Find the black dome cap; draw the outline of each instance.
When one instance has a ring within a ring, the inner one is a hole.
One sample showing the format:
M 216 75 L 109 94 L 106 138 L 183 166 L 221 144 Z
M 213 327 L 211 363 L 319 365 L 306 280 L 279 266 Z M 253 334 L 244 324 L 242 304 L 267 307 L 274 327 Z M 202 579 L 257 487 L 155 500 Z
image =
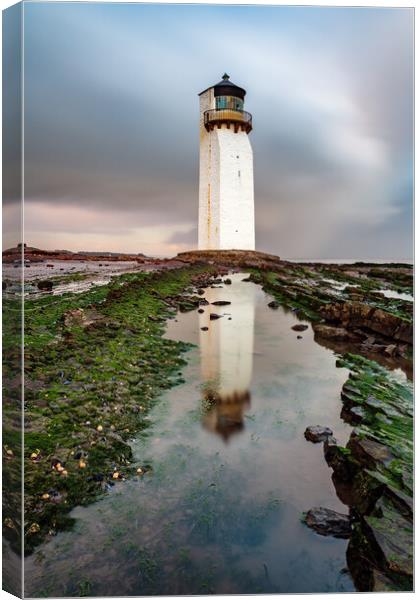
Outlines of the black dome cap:
M 213 86 L 211 86 L 199 94 L 200 95 L 212 87 L 214 88 L 214 93 L 215 97 L 222 96 L 233 96 L 239 98 L 243 100 L 246 94 L 246 90 L 238 86 L 229 80 L 229 75 L 225 73 L 223 76 L 221 81 Z

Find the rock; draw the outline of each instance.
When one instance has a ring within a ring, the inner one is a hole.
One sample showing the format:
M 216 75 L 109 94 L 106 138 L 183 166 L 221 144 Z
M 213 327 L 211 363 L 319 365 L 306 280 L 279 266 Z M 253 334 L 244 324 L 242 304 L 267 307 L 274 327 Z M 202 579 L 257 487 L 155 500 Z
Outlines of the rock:
M 27 529 L 27 534 L 34 534 L 39 533 L 41 528 L 40 527 L 38 523 L 32 523 L 28 530 Z
M 347 448 L 351 451 L 354 458 L 361 464 L 369 468 L 375 468 L 379 464 L 386 466 L 395 458 L 390 449 L 385 445 L 366 437 L 361 438 L 357 434 L 353 432 L 347 445 Z
M 201 288 L 197 290 L 197 294 L 200 295 L 200 296 L 205 294 L 205 290 Z
M 392 344 L 387 346 L 386 346 L 384 350 L 384 353 L 391 357 L 394 356 L 397 348 L 397 346 L 396 344 Z
M 300 324 L 296 324 L 291 327 L 292 330 L 301 332 L 306 330 L 307 328 L 308 330 L 308 325 Z
M 324 457 L 329 467 L 333 468 L 333 480 L 337 495 L 346 504 L 350 503 L 341 496 L 339 490 L 346 493 L 344 494 L 349 498 L 349 489 L 352 489 L 352 485 L 357 469 L 355 465 L 349 458 L 348 450 L 338 445 L 337 441 L 334 437 L 330 436 L 323 444 Z
M 372 581 L 371 592 L 390 592 L 394 591 L 395 592 L 399 590 L 392 580 L 385 576 L 385 574 L 373 568 L 372 575 Z
M 307 513 L 304 520 L 307 526 L 314 530 L 317 533 L 324 536 L 333 536 L 333 537 L 346 539 L 350 537 L 351 533 L 351 526 L 350 517 L 327 508 L 319 507 L 310 509 Z
M 204 327 L 199 328 L 203 331 L 208 331 L 208 327 L 204 326 Z
M 215 313 L 210 313 L 210 320 L 216 320 L 222 317 L 222 315 L 219 315 Z
M 328 436 L 324 442 L 323 446 L 324 454 L 325 459 L 328 465 L 330 465 L 334 459 L 336 455 L 338 447 L 336 438 L 332 436 Z
M 338 327 L 317 323 L 313 323 L 312 327 L 317 337 L 325 339 L 329 339 L 339 341 L 355 341 L 359 339 L 357 335 L 353 334 L 342 327 Z
M 303 339 L 303 338 L 300 334 L 299 336 L 298 334 L 297 339 Z
M 104 321 L 104 316 L 99 314 L 95 309 L 73 309 L 66 312 L 63 314 L 64 325 L 67 329 L 75 326 L 83 327 L 84 328 L 98 322 Z
M 49 280 L 43 280 L 38 282 L 37 286 L 39 290 L 51 291 L 53 288 L 53 282 Z
M 366 412 L 362 407 L 358 406 L 354 406 L 348 411 L 353 421 L 358 422 L 362 422 L 365 417 L 366 419 Z
M 82 450 L 77 450 L 79 451 L 75 452 L 74 457 L 75 460 L 78 460 L 87 456 L 87 454 L 86 452 Z
M 309 441 L 315 443 L 325 441 L 328 437 L 333 435 L 333 432 L 330 428 L 318 425 L 314 426 L 308 426 L 304 433 L 305 438 Z
M 268 307 L 269 307 L 273 309 L 278 309 L 280 305 L 279 304 L 277 301 L 274 300 L 268 303 Z
M 232 303 L 229 301 L 220 300 L 218 301 L 212 302 L 212 305 L 221 306 L 229 305 Z
M 413 574 L 413 530 L 412 523 L 408 520 L 404 518 L 388 499 L 382 496 L 377 502 L 372 515 L 364 516 L 364 522 L 371 538 L 373 538 L 380 550 L 386 562 L 387 568 L 393 573 L 411 577 Z
M 231 279 L 228 278 L 224 280 L 224 283 L 227 285 L 231 285 L 232 283 Z
M 343 328 L 361 328 L 384 336 L 395 340 L 412 344 L 413 342 L 413 328 L 412 323 L 381 309 L 373 307 L 367 304 L 359 302 L 345 302 L 330 304 L 320 307 L 320 314 L 325 320 L 343 324 Z
M 201 314 L 203 314 L 205 312 L 204 309 L 200 308 L 197 312 Z

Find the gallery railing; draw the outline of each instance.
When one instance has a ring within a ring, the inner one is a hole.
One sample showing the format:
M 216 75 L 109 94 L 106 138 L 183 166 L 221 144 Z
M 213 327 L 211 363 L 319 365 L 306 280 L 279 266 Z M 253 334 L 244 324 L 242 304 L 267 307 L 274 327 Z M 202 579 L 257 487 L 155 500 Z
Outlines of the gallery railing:
M 212 109 L 204 112 L 204 125 L 207 130 L 211 129 L 224 123 L 229 127 L 232 125 L 236 132 L 239 128 L 248 132 L 252 130 L 252 115 L 245 111 L 230 109 Z

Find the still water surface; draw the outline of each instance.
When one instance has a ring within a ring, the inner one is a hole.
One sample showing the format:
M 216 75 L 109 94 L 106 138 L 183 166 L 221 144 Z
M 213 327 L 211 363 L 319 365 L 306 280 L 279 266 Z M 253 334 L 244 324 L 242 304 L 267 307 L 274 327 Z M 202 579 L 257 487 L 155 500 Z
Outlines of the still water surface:
M 353 583 L 345 570 L 347 541 L 323 537 L 306 528 L 300 520 L 302 512 L 316 505 L 346 512 L 335 492 L 321 446 L 308 443 L 302 435 L 307 425 L 329 425 L 340 442 L 346 443 L 351 429 L 340 418 L 340 390 L 347 377 L 346 369 L 337 369 L 333 352 L 314 343 L 312 328 L 300 333 L 290 329 L 298 320 L 292 312 L 267 308 L 270 298 L 255 284 L 242 281 L 246 274 L 234 274 L 230 285 L 205 290 L 207 301 L 230 300 L 230 306 L 206 306 L 203 313 L 182 313 L 168 323 L 167 336 L 196 344 L 187 354 L 188 364 L 184 370 L 185 383 L 166 392 L 150 414 L 151 425 L 147 433 L 133 440 L 133 453 L 139 465 L 151 464 L 152 472 L 117 484 L 103 499 L 87 507 L 79 507 L 71 513 L 78 520 L 74 529 L 58 535 L 27 559 L 25 590 L 28 596 L 111 595 L 314 592 L 353 591 Z M 221 319 L 209 321 L 210 312 L 224 315 Z

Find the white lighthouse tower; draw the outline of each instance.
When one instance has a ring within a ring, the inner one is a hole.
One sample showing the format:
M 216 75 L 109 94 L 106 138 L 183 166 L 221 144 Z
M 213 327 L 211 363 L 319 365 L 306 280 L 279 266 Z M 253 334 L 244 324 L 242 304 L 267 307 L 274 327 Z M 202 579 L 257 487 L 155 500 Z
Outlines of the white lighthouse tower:
M 246 91 L 230 81 L 226 73 L 220 82 L 200 93 L 200 146 L 199 221 L 198 246 L 200 250 L 211 249 L 234 249 L 255 250 L 255 245 L 253 162 L 253 156 L 248 134 L 252 129 L 252 115 L 243 110 Z

